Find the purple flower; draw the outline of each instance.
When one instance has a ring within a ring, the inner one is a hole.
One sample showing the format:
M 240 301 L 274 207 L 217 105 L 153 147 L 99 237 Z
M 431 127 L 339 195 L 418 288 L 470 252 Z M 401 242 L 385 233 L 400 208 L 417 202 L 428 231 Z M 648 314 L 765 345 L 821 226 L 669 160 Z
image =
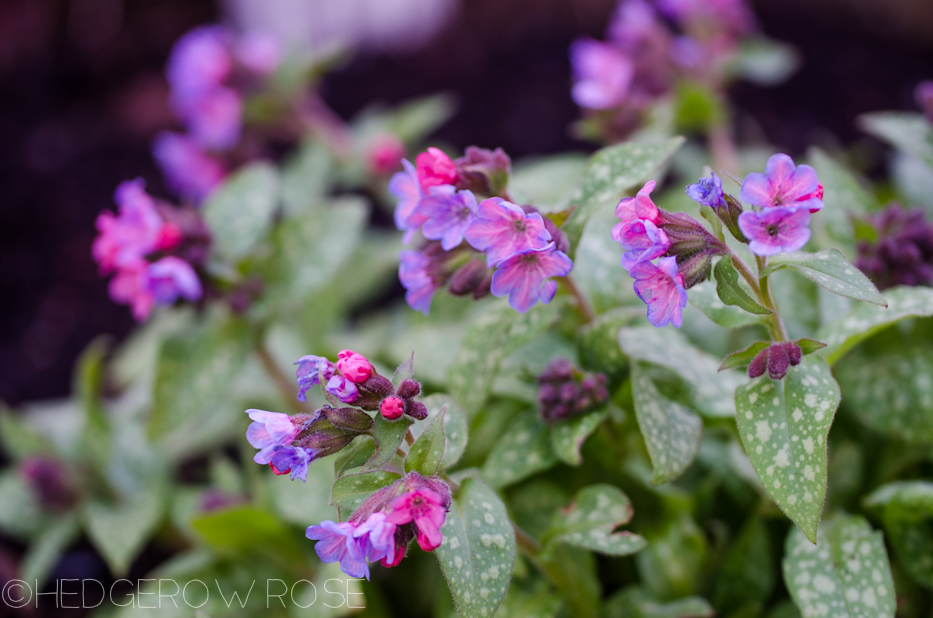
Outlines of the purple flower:
M 148 263 L 141 258 L 134 262 L 120 266 L 108 285 L 108 293 L 115 302 L 130 305 L 133 316 L 138 322 L 146 319 L 151 311 L 154 304 L 154 297 L 145 285 L 145 273 Z
M 822 189 L 815 171 L 810 165 L 795 166 L 793 160 L 787 154 L 775 154 L 767 161 L 765 173 L 751 173 L 747 175 L 742 185 L 739 196 L 742 201 L 761 208 L 780 207 L 804 208 L 811 212 L 818 212 L 823 206 L 822 199 Z
M 354 533 L 354 537 L 359 538 L 366 537 L 370 547 L 362 549 L 370 549 L 366 553 L 366 558 L 368 562 L 383 560 L 390 564 L 395 562 L 396 545 L 395 541 L 396 525 L 388 521 L 384 512 L 378 511 L 371 514 L 363 523 L 358 525 Z
M 418 213 L 426 218 L 423 224 L 422 232 L 425 238 L 432 240 L 441 240 L 441 246 L 444 251 L 449 251 L 461 243 L 466 229 L 475 218 L 478 208 L 476 200 L 472 192 L 468 190 L 457 191 L 451 184 L 432 187 L 429 191 L 429 195 L 422 199 L 417 208 Z
M 621 264 L 626 270 L 630 270 L 637 263 L 654 259 L 664 254 L 671 244 L 666 233 L 650 221 L 640 219 L 623 224 L 621 228 L 614 227 L 612 231 L 613 239 L 619 242 L 625 251 L 622 256 Z
M 784 252 L 792 252 L 801 249 L 810 239 L 811 233 L 809 229 L 810 213 L 806 208 L 782 207 L 772 207 L 757 212 L 749 211 L 743 212 L 738 219 L 738 226 L 749 242 L 749 249 L 755 254 L 761 256 L 769 256 Z
M 571 259 L 561 251 L 553 250 L 553 244 L 550 244 L 545 251 L 538 251 L 514 255 L 500 263 L 492 278 L 491 289 L 492 294 L 498 297 L 509 295 L 509 304 L 516 310 L 522 313 L 527 312 L 536 302 L 549 303 L 556 293 L 557 283 L 548 279 L 552 277 L 563 277 L 570 273 L 573 266 Z
M 930 122 L 933 122 L 933 81 L 928 80 L 920 83 L 916 88 L 914 93 L 917 103 Z
M 101 272 L 105 274 L 119 268 L 135 265 L 147 254 L 157 249 L 164 224 L 156 209 L 154 201 L 144 190 L 144 181 L 140 179 L 121 183 L 115 193 L 115 200 L 119 206 L 119 212 L 117 216 L 108 211 L 101 212 L 96 221 L 98 233 L 92 246 L 92 255 L 99 264 Z
M 579 106 L 590 109 L 612 109 L 625 102 L 634 73 L 634 65 L 624 53 L 612 45 L 589 39 L 579 39 L 570 46 L 570 55 L 575 81 L 571 94 L 573 99 Z
M 667 30 L 658 18 L 657 14 L 652 5 L 642 0 L 625 0 L 619 3 L 607 30 L 608 39 L 627 52 L 637 52 L 650 41 L 657 39 L 664 40 L 669 36 Z
M 721 179 L 713 172 L 710 177 L 700 178 L 698 182 L 686 187 L 686 194 L 695 201 L 701 204 L 715 209 L 725 205 L 725 199 L 723 191 Z
M 487 252 L 487 265 L 491 267 L 515 255 L 547 249 L 552 236 L 546 229 L 541 215 L 535 212 L 527 214 L 519 207 L 500 198 L 488 198 L 480 203 L 477 216 L 467 228 L 464 235 L 470 245 L 478 250 Z
M 657 265 L 650 262 L 639 262 L 630 271 L 630 275 L 635 279 L 634 289 L 639 298 L 648 305 L 647 317 L 650 323 L 656 327 L 662 327 L 670 323 L 679 328 L 682 324 L 682 310 L 686 306 L 688 298 L 684 285 L 683 278 L 678 272 L 676 257 L 660 258 Z
M 175 109 L 181 119 L 185 122 L 192 139 L 207 149 L 224 150 L 231 148 L 239 141 L 242 121 L 242 101 L 240 95 L 228 88 L 219 86 L 194 98 L 179 99 L 176 103 Z
M 181 196 L 200 204 L 224 179 L 226 172 L 219 162 L 207 155 L 198 144 L 186 136 L 163 131 L 157 138 L 153 146 L 153 154 L 164 175 L 170 188 Z
M 199 278 L 189 263 L 177 257 L 167 256 L 149 265 L 145 271 L 144 284 L 145 288 L 153 295 L 155 303 L 162 305 L 172 305 L 181 297 L 191 301 L 199 300 L 202 295 L 202 288 Z
M 306 391 L 315 385 L 329 380 L 336 372 L 336 366 L 327 359 L 323 357 L 312 355 L 307 355 L 302 357 L 293 364 L 298 365 L 296 372 L 297 383 L 299 390 L 297 397 L 299 401 L 306 402 Z
M 394 217 L 395 223 L 398 229 L 406 232 L 403 239 L 403 244 L 408 244 L 416 231 L 423 224 L 427 217 L 418 211 L 418 206 L 421 200 L 426 194 L 422 188 L 417 176 L 416 169 L 407 159 L 402 159 L 404 171 L 395 173 L 388 184 L 388 191 L 399 200 L 395 210 Z
M 247 430 L 246 435 L 248 442 L 255 448 L 261 449 L 254 457 L 255 462 L 264 465 L 269 464 L 274 456 L 276 447 L 291 446 L 302 427 L 294 423 L 289 415 L 255 409 L 250 409 L 245 411 L 253 421 Z
M 213 89 L 229 76 L 233 68 L 233 63 L 228 48 L 230 34 L 225 27 L 218 26 L 207 26 L 194 29 L 183 36 L 174 45 L 167 67 L 167 77 L 172 89 L 172 96 L 188 99 L 196 97 L 206 91 Z
M 661 222 L 659 210 L 649 195 L 656 186 L 656 182 L 652 180 L 647 182 L 637 193 L 635 197 L 623 198 L 618 204 L 615 210 L 615 214 L 621 221 L 612 228 L 612 237 L 618 241 L 621 237 L 621 229 L 626 224 L 638 220 L 645 220 L 657 225 Z
M 290 479 L 295 481 L 296 477 L 305 483 L 308 469 L 308 465 L 315 457 L 315 453 L 302 447 L 286 446 L 274 446 L 272 455 L 270 458 L 269 464 L 275 474 L 278 475 L 290 474 Z
M 369 579 L 370 573 L 368 565 L 358 539 L 354 535 L 356 528 L 354 524 L 347 522 L 336 523 L 327 519 L 317 526 L 311 526 L 306 529 L 306 538 L 318 541 L 315 546 L 315 550 L 322 562 L 327 563 L 339 562 L 342 571 L 350 577 Z
M 401 251 L 400 255 L 399 278 L 406 291 L 406 301 L 412 309 L 421 311 L 426 315 L 428 314 L 433 296 L 438 287 L 428 272 L 431 261 L 424 253 L 416 251 Z
M 358 398 L 359 394 L 358 388 L 354 382 L 341 375 L 334 375 L 328 381 L 325 388 L 332 395 L 344 403 L 353 403 Z
M 254 73 L 262 74 L 274 71 L 282 61 L 283 54 L 282 45 L 276 37 L 260 32 L 250 32 L 241 36 L 236 42 L 233 49 L 235 57 L 241 64 Z

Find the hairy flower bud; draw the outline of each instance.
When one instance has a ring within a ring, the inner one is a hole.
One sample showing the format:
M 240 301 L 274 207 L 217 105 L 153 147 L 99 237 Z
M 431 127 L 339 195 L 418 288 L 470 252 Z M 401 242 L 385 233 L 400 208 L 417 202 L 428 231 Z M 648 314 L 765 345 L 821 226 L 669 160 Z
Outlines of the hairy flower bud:
M 499 195 L 504 191 L 508 183 L 511 166 L 510 159 L 500 147 L 493 151 L 473 146 L 466 147 L 464 156 L 456 160 L 455 164 L 459 177 L 457 188 L 469 190 L 490 195 Z
M 333 408 L 328 406 L 321 410 L 331 424 L 338 428 L 352 431 L 360 433 L 371 431 L 373 427 L 373 421 L 371 417 L 358 409 L 352 408 Z
M 380 412 L 385 419 L 389 420 L 395 420 L 401 417 L 405 410 L 405 402 L 399 397 L 394 395 L 384 399 L 380 404 Z
M 600 373 L 594 374 L 584 373 L 563 357 L 551 361 L 537 379 L 539 385 L 538 400 L 542 417 L 549 422 L 561 420 L 582 414 L 605 402 L 608 397 L 606 376 Z
M 405 379 L 400 384 L 397 390 L 398 396 L 405 399 L 415 397 L 421 394 L 421 386 L 417 381 L 410 379 Z
M 427 408 L 423 403 L 409 399 L 410 400 L 406 400 L 405 411 L 406 414 L 417 420 L 422 420 L 428 417 L 429 412 Z
M 691 256 L 678 264 L 678 271 L 683 278 L 685 289 L 690 289 L 691 287 L 709 279 L 711 268 L 712 256 L 708 251 Z
M 472 258 L 455 272 L 451 278 L 448 290 L 451 294 L 460 296 L 472 293 L 483 284 L 484 280 L 489 278 L 490 270 L 481 258 Z
M 748 374 L 750 378 L 756 378 L 762 375 L 767 371 L 769 376 L 772 380 L 778 380 L 785 377 L 790 367 L 800 364 L 802 357 L 802 351 L 799 344 L 794 341 L 775 343 L 760 352 L 753 358 L 748 367 Z

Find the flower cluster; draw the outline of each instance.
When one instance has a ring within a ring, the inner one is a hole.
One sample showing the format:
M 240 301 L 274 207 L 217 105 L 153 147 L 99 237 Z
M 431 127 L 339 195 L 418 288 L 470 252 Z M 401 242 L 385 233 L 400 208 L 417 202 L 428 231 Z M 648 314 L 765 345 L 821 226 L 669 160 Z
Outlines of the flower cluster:
M 326 395 L 348 404 L 352 404 L 367 411 L 379 411 L 386 420 L 395 420 L 406 414 L 415 419 L 425 419 L 428 413 L 426 406 L 414 398 L 421 394 L 421 384 L 409 378 L 401 381 L 396 389 L 392 381 L 377 373 L 369 360 L 361 354 L 346 349 L 339 353 L 336 365 L 324 357 L 311 355 L 305 356 L 295 363 L 298 367 L 296 371 L 297 383 L 299 388 L 298 399 L 304 403 L 307 390 L 317 384 L 322 384 Z
M 603 373 L 587 373 L 574 366 L 568 359 L 558 358 L 549 362 L 545 369 L 536 379 L 539 386 L 538 397 L 541 417 L 548 422 L 553 422 L 568 419 L 585 413 L 603 404 L 608 399 L 607 378 Z
M 101 212 L 96 221 L 98 233 L 92 246 L 92 254 L 103 275 L 113 274 L 109 287 L 110 296 L 115 302 L 129 304 L 135 318 L 141 321 L 146 319 L 154 305 L 172 305 L 181 297 L 192 302 L 202 297 L 202 283 L 191 264 L 202 264 L 210 237 L 201 219 L 193 213 L 157 203 L 145 192 L 143 179 L 123 182 L 116 190 L 115 200 L 119 207 L 117 215 L 107 211 Z
M 167 76 L 171 89 L 172 108 L 187 130 L 187 134 L 164 133 L 157 137 L 154 146 L 154 156 L 165 174 L 169 186 L 184 198 L 200 203 L 221 181 L 226 173 L 224 166 L 210 154 L 230 150 L 240 141 L 243 119 L 243 93 L 258 83 L 278 67 L 282 54 L 278 40 L 256 33 L 240 36 L 223 26 L 207 26 L 194 29 L 179 40 L 173 49 L 167 68 Z
M 658 0 L 653 4 L 645 0 L 621 0 L 607 30 L 605 43 L 587 38 L 577 40 L 569 49 L 574 79 L 571 96 L 579 106 L 591 111 L 591 119 L 599 123 L 614 138 L 621 138 L 639 125 L 642 114 L 656 101 L 669 93 L 678 79 L 685 78 L 710 83 L 719 81 L 725 63 L 737 47 L 738 38 L 755 30 L 755 20 L 743 0 Z M 676 24 L 680 32 L 673 31 L 664 18 Z
M 762 350 L 753 358 L 748 367 L 748 376 L 753 379 L 762 375 L 767 371 L 771 380 L 781 380 L 787 373 L 789 367 L 800 364 L 803 354 L 800 345 L 794 341 L 775 343 Z
M 508 296 L 510 305 L 518 311 L 525 312 L 538 302 L 547 303 L 554 297 L 558 285 L 550 278 L 567 276 L 574 265 L 566 253 L 568 246 L 566 235 L 549 219 L 545 218 L 532 206 L 518 206 L 499 196 L 507 185 L 510 166 L 509 158 L 500 150 L 490 151 L 470 146 L 463 157 L 454 161 L 437 148 L 430 148 L 416 158 L 416 165 L 403 161 L 404 170 L 394 175 L 388 188 L 399 200 L 395 213 L 396 226 L 405 232 L 404 243 L 409 243 L 418 231 L 429 241 L 419 251 L 402 251 L 399 275 L 409 306 L 427 314 L 435 292 L 446 284 L 451 293 L 479 298 L 490 292 L 497 297 Z M 478 202 L 476 193 L 490 196 Z
M 438 548 L 443 540 L 441 530 L 451 503 L 451 492 L 446 483 L 438 477 L 423 477 L 414 471 L 391 485 L 374 493 L 344 522 L 325 521 L 307 528 L 305 537 L 316 541 L 315 551 L 324 563 L 339 562 L 344 573 L 352 577 L 370 579 L 369 563 L 379 561 L 386 567 L 394 567 L 400 563 L 412 538 L 416 538 L 421 549 L 429 552 Z
M 933 285 L 933 227 L 921 208 L 905 209 L 893 203 L 883 211 L 869 216 L 867 222 L 877 235 L 874 240 L 861 240 L 858 245 L 857 267 L 869 276 L 879 288 L 884 289 L 898 285 Z

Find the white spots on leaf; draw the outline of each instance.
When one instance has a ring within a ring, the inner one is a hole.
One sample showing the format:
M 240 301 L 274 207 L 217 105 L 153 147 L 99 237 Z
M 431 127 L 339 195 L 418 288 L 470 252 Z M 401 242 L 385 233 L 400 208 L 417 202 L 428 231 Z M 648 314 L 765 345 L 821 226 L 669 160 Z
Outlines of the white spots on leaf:
M 753 405 L 756 403 L 759 396 L 757 392 L 751 392 L 749 396 L 749 404 Z
M 772 429 L 767 421 L 759 421 L 755 423 L 756 433 L 756 437 L 762 442 L 767 442 L 771 439 L 772 433 Z

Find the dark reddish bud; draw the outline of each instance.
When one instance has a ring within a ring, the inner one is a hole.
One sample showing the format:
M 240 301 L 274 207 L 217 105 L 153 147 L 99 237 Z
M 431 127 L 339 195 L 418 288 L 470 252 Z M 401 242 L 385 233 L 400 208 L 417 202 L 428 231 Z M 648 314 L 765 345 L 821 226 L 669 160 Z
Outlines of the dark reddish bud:
M 489 270 L 482 259 L 473 258 L 456 271 L 451 278 L 448 290 L 451 294 L 460 296 L 472 293 L 482 284 L 487 275 Z
M 200 498 L 200 512 L 204 513 L 228 508 L 245 502 L 244 496 L 230 494 L 215 488 L 210 488 L 201 493 Z M 278 471 L 270 463 L 270 466 L 276 474 L 283 474 Z
M 783 344 L 774 344 L 769 349 L 769 358 L 767 367 L 769 376 L 772 380 L 778 380 L 783 378 L 786 374 L 790 366 L 790 362 L 788 354 Z
M 422 420 L 427 417 L 429 413 L 427 408 L 423 403 L 412 400 L 406 400 L 405 413 L 418 420 Z
M 373 374 L 372 376 L 360 384 L 358 385 L 363 389 L 381 398 L 394 394 L 394 386 L 390 380 L 378 374 Z
M 372 430 L 373 426 L 373 421 L 371 417 L 358 409 L 347 407 L 337 409 L 329 407 L 323 409 L 327 419 L 336 427 L 360 433 L 368 432 Z
M 44 508 L 53 511 L 65 511 L 74 505 L 78 497 L 77 493 L 65 468 L 62 463 L 54 459 L 40 456 L 30 456 L 25 458 L 19 463 L 18 470 L 20 477 L 26 481 L 32 492 Z
M 354 432 L 353 433 L 340 429 L 330 429 L 328 430 L 314 431 L 302 437 L 299 437 L 295 444 L 303 448 L 313 451 L 315 459 L 323 457 L 338 452 L 347 446 L 358 434 Z M 289 471 L 275 472 L 278 474 L 283 474 Z
M 550 423 L 584 413 L 597 407 L 608 399 L 607 378 L 602 374 L 584 373 L 566 359 L 560 358 L 551 361 L 537 379 L 539 385 L 538 400 L 542 417 Z
M 421 386 L 416 380 L 406 379 L 402 381 L 397 390 L 397 395 L 405 399 L 415 397 L 421 394 Z
M 754 357 L 748 367 L 748 376 L 751 378 L 757 378 L 764 374 L 768 366 L 769 358 L 769 352 L 770 348 L 765 348 Z
M 545 228 L 551 235 L 551 239 L 555 244 L 556 249 L 565 253 L 569 250 L 569 240 L 565 232 L 559 227 L 548 217 L 543 217 Z
M 709 279 L 711 271 L 712 256 L 710 252 L 703 252 L 687 258 L 682 263 L 678 256 L 678 273 L 683 277 L 685 289 L 689 289 L 694 286 Z
M 487 272 L 484 278 L 480 283 L 473 291 L 472 295 L 475 300 L 478 300 L 490 294 L 491 292 L 491 288 L 492 270 L 487 268 Z
M 795 366 L 801 363 L 802 357 L 802 351 L 798 343 L 794 342 L 785 342 L 783 346 L 788 356 L 789 362 L 791 366 Z
M 493 151 L 473 146 L 466 147 L 464 156 L 456 160 L 455 164 L 459 179 L 457 185 L 457 189 L 468 189 L 472 191 L 492 195 L 499 195 L 507 187 L 511 166 L 510 159 L 500 147 Z
M 389 420 L 395 420 L 401 417 L 405 410 L 405 401 L 397 396 L 390 396 L 383 400 L 380 405 L 380 412 L 385 419 Z

